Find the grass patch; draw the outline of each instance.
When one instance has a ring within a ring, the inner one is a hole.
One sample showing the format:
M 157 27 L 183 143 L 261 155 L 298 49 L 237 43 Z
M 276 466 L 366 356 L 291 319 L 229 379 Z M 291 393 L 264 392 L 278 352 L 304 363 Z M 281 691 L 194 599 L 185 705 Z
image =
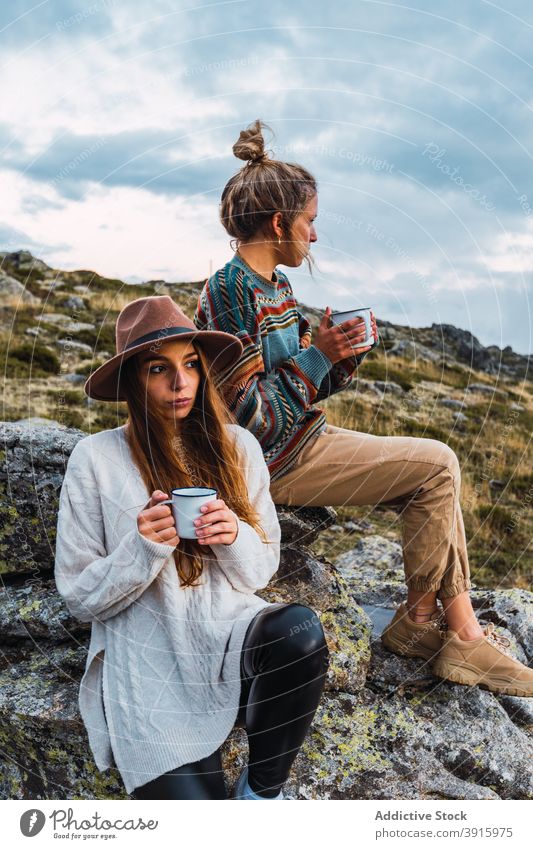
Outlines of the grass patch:
M 94 371 L 101 365 L 106 361 L 95 361 L 91 359 L 86 362 L 81 363 L 80 366 L 75 369 L 75 374 L 84 376 L 88 376 Z
M 533 491 L 533 474 L 516 475 L 511 479 L 508 485 L 508 490 L 516 496 L 520 498 L 529 494 L 530 496 Z
M 375 357 L 371 359 L 367 356 L 358 371 L 358 376 L 367 380 L 373 380 L 392 381 L 399 384 L 406 392 L 413 388 L 414 383 L 406 377 L 406 368 L 402 369 L 389 365 L 388 361 L 380 357 Z
M 101 407 L 99 407 L 94 417 L 94 423 L 98 429 L 111 429 L 121 426 L 126 423 L 128 416 L 128 411 L 125 402 L 123 406 L 111 405 L 106 405 L 104 401 Z
M 86 417 L 76 409 L 63 409 L 58 420 L 67 427 L 74 428 L 88 432 L 86 421 Z
M 46 395 L 55 402 L 60 401 L 63 406 L 63 404 L 71 406 L 80 405 L 84 403 L 87 397 L 84 392 L 74 389 L 59 389 L 57 390 L 49 390 Z
M 475 510 L 482 524 L 486 522 L 491 529 L 500 535 L 514 536 L 517 526 L 512 522 L 512 511 L 507 508 L 497 504 L 492 505 L 488 504 L 483 504 Z
M 100 323 L 99 319 L 95 318 L 94 322 L 97 327 L 93 330 L 83 329 L 75 333 L 75 340 L 89 345 L 95 350 L 115 351 L 115 319 L 106 323 Z
M 49 348 L 39 343 L 24 342 L 20 345 L 10 349 L 8 356 L 3 361 L 5 371 L 10 378 L 45 377 L 51 374 L 58 374 L 60 365 L 57 355 Z

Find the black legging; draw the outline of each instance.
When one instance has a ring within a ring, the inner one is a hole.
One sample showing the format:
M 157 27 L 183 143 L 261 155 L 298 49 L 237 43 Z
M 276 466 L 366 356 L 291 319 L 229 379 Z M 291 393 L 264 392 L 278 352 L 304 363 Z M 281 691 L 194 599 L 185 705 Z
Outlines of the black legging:
M 252 620 L 246 632 L 241 654 L 241 696 L 237 722 L 246 728 L 249 745 L 248 782 L 253 791 L 267 798 L 276 796 L 288 776 L 290 769 L 311 724 L 324 686 L 329 657 L 322 627 L 314 611 L 298 602 L 263 608 Z M 207 757 L 171 770 L 134 790 L 131 795 L 137 799 L 227 799 L 219 748 Z

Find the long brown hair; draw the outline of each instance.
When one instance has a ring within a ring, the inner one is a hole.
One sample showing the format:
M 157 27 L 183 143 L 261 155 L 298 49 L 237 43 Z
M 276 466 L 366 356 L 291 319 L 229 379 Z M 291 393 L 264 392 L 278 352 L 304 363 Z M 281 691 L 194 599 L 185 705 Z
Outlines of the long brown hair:
M 131 452 L 149 493 L 159 488 L 170 496 L 173 488 L 199 485 L 216 489 L 218 495 L 238 517 L 255 528 L 265 543 L 269 542 L 259 522 L 259 515 L 250 504 L 243 466 L 245 459 L 237 447 L 235 436 L 226 425 L 238 423 L 236 418 L 228 408 L 216 384 L 209 360 L 199 345 L 193 345 L 200 360 L 201 377 L 194 403 L 188 415 L 179 422 L 179 434 L 185 455 L 177 442 L 174 424 L 165 419 L 156 407 L 148 404 L 139 379 L 140 364 L 138 356 L 131 357 L 124 365 L 121 374 L 121 388 L 126 396 L 128 408 L 126 435 Z M 195 586 L 203 570 L 206 547 L 195 540 L 181 539 L 173 554 L 181 586 L 187 587 Z
M 226 184 L 222 193 L 220 207 L 220 219 L 228 234 L 234 238 L 235 248 L 254 239 L 260 234 L 271 235 L 268 230 L 273 214 L 278 211 L 282 212 L 282 230 L 284 240 L 290 241 L 293 221 L 317 192 L 317 183 L 312 174 L 301 165 L 272 159 L 265 150 L 262 128 L 271 128 L 257 118 L 247 129 L 241 131 L 238 139 L 232 147 L 235 156 L 248 162 Z M 309 270 L 312 271 L 313 257 L 306 255 Z

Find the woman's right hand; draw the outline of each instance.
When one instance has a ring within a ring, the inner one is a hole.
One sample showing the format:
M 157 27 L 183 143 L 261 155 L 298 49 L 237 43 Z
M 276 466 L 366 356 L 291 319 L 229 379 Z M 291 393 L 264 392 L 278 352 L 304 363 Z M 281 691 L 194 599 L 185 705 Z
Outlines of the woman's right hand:
M 366 331 L 364 319 L 360 316 L 345 322 L 341 325 L 330 324 L 331 310 L 328 306 L 321 322 L 314 335 L 313 344 L 326 355 L 333 364 L 349 357 L 353 357 L 371 349 L 374 345 L 355 347 L 366 338 Z
M 180 540 L 176 530 L 174 518 L 170 505 L 166 504 L 162 504 L 159 502 L 169 499 L 168 495 L 159 490 L 153 492 L 149 501 L 145 507 L 138 515 L 137 519 L 138 531 L 144 536 L 151 541 L 172 546 L 176 546 Z

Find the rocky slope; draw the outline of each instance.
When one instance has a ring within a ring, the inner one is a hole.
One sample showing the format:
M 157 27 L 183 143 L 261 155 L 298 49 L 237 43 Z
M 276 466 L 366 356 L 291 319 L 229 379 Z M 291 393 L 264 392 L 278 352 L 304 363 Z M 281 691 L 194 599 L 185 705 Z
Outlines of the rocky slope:
M 480 689 L 447 684 L 433 677 L 425 661 L 402 659 L 383 650 L 377 635 L 404 594 L 401 545 L 372 533 L 331 562 L 311 552 L 313 544 L 323 531 L 341 533 L 331 508 L 278 508 L 283 534 L 281 569 L 261 594 L 270 601 L 302 600 L 320 614 L 332 656 L 327 685 L 310 734 L 295 762 L 287 788 L 289 799 L 413 798 L 418 799 L 533 799 L 533 700 L 494 696 Z M 127 798 L 117 770 L 97 772 L 77 709 L 78 689 L 86 658 L 91 625 L 73 620 L 55 589 L 53 574 L 56 515 L 60 486 L 70 451 L 85 433 L 50 422 L 0 423 L 0 439 L 3 450 L 0 478 L 1 553 L 0 630 L 2 657 L 0 672 L 0 797 L 20 799 L 84 799 Z M 522 590 L 477 590 L 472 595 L 481 620 L 494 622 L 498 632 L 508 637 L 518 658 L 533 659 L 533 594 Z M 229 787 L 246 759 L 245 731 L 236 727 L 223 749 Z
M 468 331 L 446 324 L 433 324 L 428 328 L 410 328 L 381 320 L 380 325 L 390 353 L 411 359 L 419 358 L 428 362 L 439 363 L 443 361 L 458 362 L 490 375 L 503 374 L 519 379 L 530 375 L 530 358 L 514 352 L 510 345 L 502 349 L 495 345 L 485 347 Z M 64 299 L 67 309 L 83 309 L 86 304 L 84 296 L 114 286 L 123 287 L 128 285 L 119 280 L 111 280 L 88 270 L 66 271 L 52 268 L 25 249 L 13 252 L 0 252 L 0 295 L 20 295 L 22 303 L 37 304 L 44 293 L 66 292 L 71 288 L 76 288 L 79 293 L 77 297 Z M 140 292 L 147 287 L 153 292 L 189 295 L 196 297 L 204 282 L 190 283 L 168 283 L 163 280 L 153 280 L 139 286 L 131 287 L 133 292 Z M 301 305 L 302 310 L 315 327 L 323 314 L 311 306 Z

